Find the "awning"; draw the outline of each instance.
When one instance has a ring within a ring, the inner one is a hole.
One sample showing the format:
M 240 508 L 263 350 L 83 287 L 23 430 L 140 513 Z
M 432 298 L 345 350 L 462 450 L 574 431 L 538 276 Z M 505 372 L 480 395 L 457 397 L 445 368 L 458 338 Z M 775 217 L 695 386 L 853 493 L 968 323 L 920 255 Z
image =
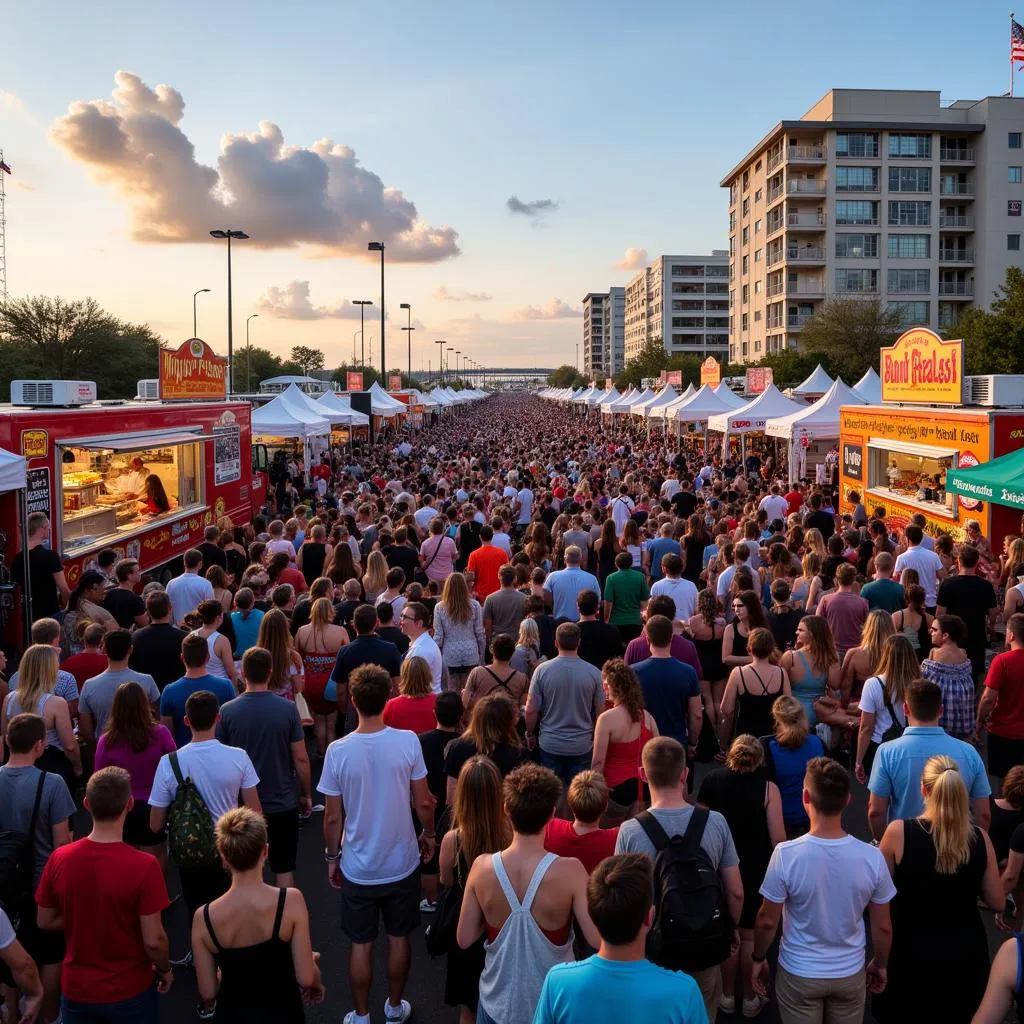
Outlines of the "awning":
M 212 439 L 212 435 L 202 435 L 200 427 L 195 430 L 157 431 L 91 436 L 83 438 L 64 439 L 56 443 L 61 447 L 70 447 L 88 450 L 106 450 L 122 453 L 139 452 L 161 447 L 167 447 Z
M 1024 510 L 1024 448 L 999 457 L 978 466 L 961 468 L 950 468 L 946 474 L 946 491 L 969 498 L 985 500 L 1001 505 Z
M 27 460 L 23 457 L 7 451 L 0 449 L 0 493 L 4 493 L 25 488 L 26 484 L 26 470 Z

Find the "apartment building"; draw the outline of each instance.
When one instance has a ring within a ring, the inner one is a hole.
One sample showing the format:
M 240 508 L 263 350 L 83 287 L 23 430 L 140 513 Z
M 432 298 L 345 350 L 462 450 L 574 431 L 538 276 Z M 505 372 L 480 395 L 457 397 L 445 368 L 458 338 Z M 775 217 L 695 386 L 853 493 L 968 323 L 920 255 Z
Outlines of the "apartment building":
M 583 299 L 583 347 L 584 355 L 581 373 L 596 379 L 603 379 L 617 374 L 624 367 L 624 337 L 625 291 L 624 287 L 610 287 L 606 293 L 588 293 Z
M 703 358 L 710 354 L 724 360 L 728 347 L 728 285 L 729 260 L 726 250 L 715 250 L 709 255 L 661 255 L 626 285 L 624 319 L 625 357 L 627 361 L 639 353 L 651 339 L 659 340 L 668 354 L 693 354 Z
M 965 309 L 976 303 L 987 308 L 1009 265 L 1022 265 L 1022 235 L 1024 98 L 994 97 L 942 106 L 937 90 L 831 90 L 799 120 L 781 121 L 720 181 L 729 196 L 729 361 L 754 361 L 787 348 L 798 348 L 802 326 L 829 296 L 875 298 L 900 314 L 903 324 L 951 330 Z

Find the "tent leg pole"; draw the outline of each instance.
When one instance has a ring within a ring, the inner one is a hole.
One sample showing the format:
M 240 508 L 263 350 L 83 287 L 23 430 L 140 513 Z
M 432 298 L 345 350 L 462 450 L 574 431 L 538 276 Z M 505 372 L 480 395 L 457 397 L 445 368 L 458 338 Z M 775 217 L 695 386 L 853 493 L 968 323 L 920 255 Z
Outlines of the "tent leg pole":
M 26 568 L 23 591 L 23 627 L 25 650 L 32 644 L 31 630 L 32 626 L 32 599 L 30 573 L 27 571 L 29 546 L 27 489 L 22 489 L 19 496 L 21 527 L 21 543 Z

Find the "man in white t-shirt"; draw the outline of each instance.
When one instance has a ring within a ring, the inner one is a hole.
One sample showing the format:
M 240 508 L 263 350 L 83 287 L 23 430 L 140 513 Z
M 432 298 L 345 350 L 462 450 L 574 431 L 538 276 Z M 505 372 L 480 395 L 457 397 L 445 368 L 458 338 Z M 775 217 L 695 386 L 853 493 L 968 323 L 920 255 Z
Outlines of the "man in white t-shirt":
M 161 833 L 168 819 L 169 811 L 182 781 L 190 779 L 205 803 L 214 824 L 227 811 L 239 805 L 239 796 L 244 805 L 262 815 L 262 809 L 257 790 L 259 779 L 251 760 L 244 750 L 223 744 L 214 737 L 220 716 L 218 698 L 209 691 L 199 690 L 187 698 L 185 722 L 191 732 L 191 741 L 175 752 L 163 755 L 158 763 L 148 803 L 150 808 L 149 828 L 154 833 Z M 182 896 L 191 919 L 197 909 L 226 892 L 231 881 L 218 858 L 210 865 L 198 867 L 179 865 Z M 188 953 L 179 965 L 190 966 L 192 954 Z
M 778 483 L 773 483 L 768 495 L 761 499 L 758 508 L 767 511 L 769 523 L 776 519 L 785 521 L 789 506 L 782 494 Z
M 214 597 L 213 585 L 200 574 L 204 555 L 197 549 L 188 549 L 183 556 L 184 573 L 168 581 L 166 591 L 171 607 L 174 624 L 180 626 L 186 614 L 196 610 L 201 602 Z
M 425 531 L 433 518 L 438 514 L 433 502 L 433 496 L 428 493 L 423 495 L 422 502 L 422 507 L 417 510 L 414 514 L 414 518 L 417 525 L 421 530 Z
M 922 529 L 915 525 L 908 525 L 903 532 L 909 547 L 897 557 L 894 569 L 894 577 L 899 580 L 904 569 L 913 568 L 918 572 L 920 583 L 925 591 L 925 606 L 930 614 L 934 614 L 937 601 L 937 587 L 944 574 L 943 562 L 934 552 L 927 549 L 923 544 L 924 535 Z
M 385 1020 L 394 1024 L 407 1021 L 412 1013 L 410 1002 L 400 997 L 408 977 L 411 954 L 409 935 L 418 927 L 420 912 L 419 863 L 431 860 L 436 845 L 434 812 L 421 745 L 415 733 L 384 727 L 381 716 L 392 689 L 387 671 L 368 663 L 350 673 L 349 693 L 358 715 L 358 729 L 328 746 L 319 787 L 325 798 L 324 830 L 329 884 L 341 892 L 341 928 L 350 940 L 349 973 L 355 1008 L 344 1016 L 344 1024 L 369 1024 L 369 997 L 372 978 L 372 952 L 381 915 L 389 942 L 389 995 L 384 1008 Z M 409 812 L 410 801 L 423 828 L 418 841 Z M 396 989 L 399 995 L 397 1003 L 392 1001 Z
M 662 557 L 662 568 L 665 575 L 650 586 L 651 598 L 661 595 L 669 596 L 675 603 L 675 620 L 685 622 L 696 612 L 698 594 L 696 586 L 689 580 L 682 578 L 683 562 L 681 556 L 669 553 Z
M 524 485 L 517 493 L 517 499 L 519 512 L 517 521 L 520 531 L 531 522 L 534 499 L 534 492 Z
M 400 630 L 411 641 L 404 658 L 419 657 L 426 661 L 431 671 L 433 692 L 439 695 L 442 691 L 443 663 L 440 649 L 428 631 L 428 613 L 426 607 L 418 602 L 409 602 L 402 608 L 399 618 Z
M 766 956 L 782 920 L 783 928 L 775 986 L 782 1021 L 827 1020 L 841 1024 L 860 1024 L 864 1016 L 865 992 L 878 993 L 885 988 L 892 931 L 888 905 L 897 892 L 880 850 L 847 834 L 842 827 L 841 816 L 850 800 L 850 781 L 847 771 L 830 758 L 818 757 L 808 761 L 802 798 L 811 822 L 810 832 L 796 840 L 781 843 L 774 849 L 760 892 L 764 899 L 756 921 L 753 954 L 753 985 L 759 999 L 767 1002 L 766 991 L 769 973 Z M 865 908 L 871 925 L 873 958 L 865 967 Z
M 631 516 L 635 505 L 628 493 L 628 488 L 626 484 L 620 484 L 619 493 L 611 503 L 611 514 L 616 526 L 616 532 L 620 537 L 625 525 Z

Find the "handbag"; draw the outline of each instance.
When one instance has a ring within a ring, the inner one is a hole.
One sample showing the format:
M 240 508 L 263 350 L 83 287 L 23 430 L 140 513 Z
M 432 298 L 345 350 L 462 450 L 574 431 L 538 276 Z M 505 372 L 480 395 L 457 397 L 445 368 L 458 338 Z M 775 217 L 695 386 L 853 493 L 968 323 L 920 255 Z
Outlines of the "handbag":
M 891 724 L 883 733 L 881 742 L 887 742 L 901 737 L 904 732 L 905 726 L 901 725 L 891 702 L 891 699 L 885 686 L 883 684 L 882 691 L 884 704 L 891 718 Z
M 460 877 L 459 856 L 456 852 L 455 867 L 455 881 L 453 885 L 442 888 L 438 897 L 437 906 L 433 921 L 425 929 L 424 936 L 427 953 L 432 959 L 445 955 L 455 946 L 457 926 L 461 912 L 464 893 L 464 884 Z

